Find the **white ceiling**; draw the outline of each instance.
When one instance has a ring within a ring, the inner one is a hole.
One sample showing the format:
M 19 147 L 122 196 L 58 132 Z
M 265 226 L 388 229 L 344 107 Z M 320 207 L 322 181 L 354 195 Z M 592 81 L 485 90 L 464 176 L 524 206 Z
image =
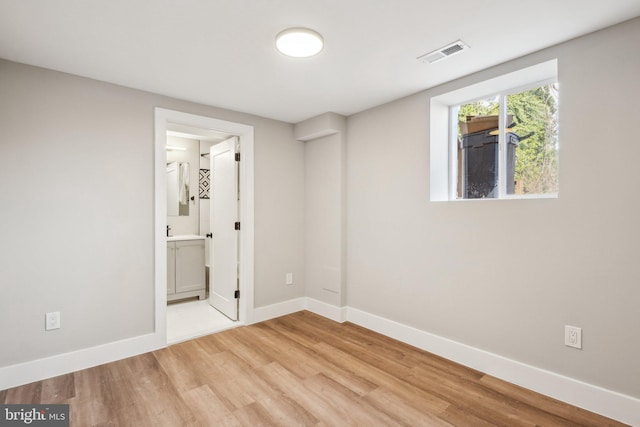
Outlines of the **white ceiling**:
M 0 0 L 0 57 L 192 101 L 295 123 L 328 111 L 348 115 L 593 31 L 640 15 L 640 0 L 202 0 Z M 314 58 L 298 59 L 282 56 L 274 49 L 274 37 L 279 31 L 292 26 L 305 26 L 320 32 L 325 40 L 325 49 Z M 440 47 L 461 38 L 471 49 L 435 64 L 419 63 L 415 58 Z

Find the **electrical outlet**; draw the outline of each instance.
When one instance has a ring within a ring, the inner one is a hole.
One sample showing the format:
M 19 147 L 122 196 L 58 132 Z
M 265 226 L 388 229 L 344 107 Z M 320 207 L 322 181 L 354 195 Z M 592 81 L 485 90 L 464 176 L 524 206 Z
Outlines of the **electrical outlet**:
M 582 338 L 581 336 L 582 332 L 581 328 L 567 325 L 565 325 L 565 345 L 568 346 L 580 349 L 582 348 Z
M 49 312 L 51 313 L 46 313 L 45 318 L 45 330 L 50 330 L 59 329 L 60 327 L 60 312 Z
M 287 273 L 286 276 L 286 285 L 292 285 L 293 283 L 293 274 L 291 273 Z

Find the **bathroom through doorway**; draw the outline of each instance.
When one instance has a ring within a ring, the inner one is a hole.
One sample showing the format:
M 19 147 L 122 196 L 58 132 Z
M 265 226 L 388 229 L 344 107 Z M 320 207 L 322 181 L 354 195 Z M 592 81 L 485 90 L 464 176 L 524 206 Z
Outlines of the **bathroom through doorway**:
M 165 328 L 167 343 L 171 344 L 248 323 L 252 314 L 253 278 L 253 126 L 157 108 L 156 113 L 156 322 L 158 332 Z M 174 183 L 168 168 L 177 169 L 178 182 Z M 197 259 L 202 259 L 205 265 L 199 268 Z M 194 268 L 196 273 L 191 274 L 186 270 Z M 163 238 L 159 237 L 161 225 L 163 230 Z M 159 170 L 167 171 L 164 177 Z M 179 206 L 173 207 L 176 200 Z

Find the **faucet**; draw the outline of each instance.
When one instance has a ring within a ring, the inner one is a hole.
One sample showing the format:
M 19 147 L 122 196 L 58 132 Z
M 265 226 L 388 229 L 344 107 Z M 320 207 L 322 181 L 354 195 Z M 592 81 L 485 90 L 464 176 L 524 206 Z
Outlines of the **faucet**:
M 169 237 L 170 237 L 170 232 L 171 228 L 168 224 L 167 226 L 166 229 L 167 227 L 166 236 Z

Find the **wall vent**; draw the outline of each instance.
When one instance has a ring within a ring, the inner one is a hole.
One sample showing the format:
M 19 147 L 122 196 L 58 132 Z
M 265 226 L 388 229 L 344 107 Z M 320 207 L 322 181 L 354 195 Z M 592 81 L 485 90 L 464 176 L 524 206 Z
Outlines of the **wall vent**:
M 453 55 L 462 51 L 469 48 L 466 44 L 460 40 L 454 42 L 434 51 L 421 56 L 417 58 L 418 61 L 423 62 L 433 63 Z

